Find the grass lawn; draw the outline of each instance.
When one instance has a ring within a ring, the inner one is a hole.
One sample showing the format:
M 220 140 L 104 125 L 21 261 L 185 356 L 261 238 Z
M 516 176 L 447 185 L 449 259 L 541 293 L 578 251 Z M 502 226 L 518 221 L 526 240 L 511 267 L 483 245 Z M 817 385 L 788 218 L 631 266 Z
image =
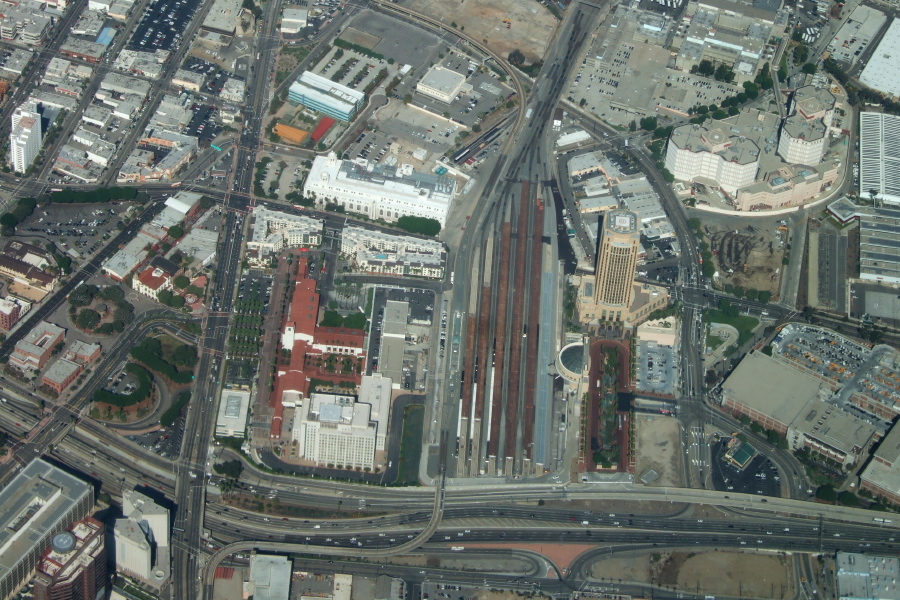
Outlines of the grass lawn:
M 703 318 L 707 322 L 719 323 L 732 326 L 739 332 L 739 338 L 736 346 L 739 347 L 752 338 L 752 330 L 759 325 L 759 320 L 755 318 L 744 315 L 739 315 L 733 318 L 728 317 L 720 311 L 716 309 L 709 309 L 704 312 Z
M 395 482 L 396 485 L 415 486 L 419 484 L 418 475 L 420 458 L 422 446 L 422 436 L 425 412 L 423 405 L 414 404 L 407 407 L 405 411 L 400 453 L 398 476 Z
M 706 337 L 706 347 L 714 351 L 717 348 L 725 341 L 720 337 L 709 332 Z

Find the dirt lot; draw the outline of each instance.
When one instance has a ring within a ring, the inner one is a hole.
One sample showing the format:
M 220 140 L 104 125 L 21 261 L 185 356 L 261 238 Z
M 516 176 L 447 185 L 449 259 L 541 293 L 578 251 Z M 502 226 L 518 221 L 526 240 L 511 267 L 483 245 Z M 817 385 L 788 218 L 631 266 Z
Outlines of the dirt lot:
M 709 227 L 708 240 L 722 284 L 726 283 L 744 288 L 777 293 L 780 282 L 780 274 L 775 271 L 781 269 L 785 246 L 781 246 L 774 234 L 756 227 L 752 231 L 747 229 L 714 229 Z
M 729 552 L 714 552 L 694 553 L 672 552 L 613 558 L 595 562 L 592 567 L 592 577 L 669 586 L 692 593 L 761 598 L 781 600 L 793 597 L 792 558 L 776 555 Z
M 373 49 L 382 40 L 377 36 L 365 33 L 353 27 L 347 27 L 341 34 L 341 38 L 351 43 L 366 47 L 366 48 Z
M 650 469 L 655 470 L 660 476 L 647 485 L 653 486 L 679 487 L 682 485 L 681 450 L 678 421 L 671 417 L 647 415 L 636 415 L 636 465 L 635 474 L 640 478 Z
M 492 50 L 505 55 L 517 48 L 522 51 L 529 63 L 543 57 L 549 42 L 557 26 L 557 20 L 548 9 L 535 0 L 401 0 L 402 5 L 437 19 L 451 20 L 448 15 L 453 15 L 452 19 L 458 24 L 461 30 L 477 39 L 483 40 Z M 507 29 L 504 19 L 509 19 L 511 27 Z

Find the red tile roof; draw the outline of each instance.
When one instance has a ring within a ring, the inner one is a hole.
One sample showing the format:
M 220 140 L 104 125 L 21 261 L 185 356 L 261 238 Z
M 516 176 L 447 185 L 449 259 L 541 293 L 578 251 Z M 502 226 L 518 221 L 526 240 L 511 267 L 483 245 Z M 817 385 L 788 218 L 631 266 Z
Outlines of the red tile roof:
M 160 289 L 169 279 L 165 273 L 159 276 L 154 276 L 155 267 L 149 267 L 139 275 L 138 279 L 146 286 L 155 291 Z
M 320 140 L 335 123 L 335 120 L 327 116 L 322 118 L 317 126 L 313 132 L 311 136 L 315 142 L 319 142 Z

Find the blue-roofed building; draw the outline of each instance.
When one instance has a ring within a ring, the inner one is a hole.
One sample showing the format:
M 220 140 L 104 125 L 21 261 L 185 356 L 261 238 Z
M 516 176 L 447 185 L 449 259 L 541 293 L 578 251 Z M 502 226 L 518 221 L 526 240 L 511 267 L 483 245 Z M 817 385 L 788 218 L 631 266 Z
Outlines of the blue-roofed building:
M 116 30 L 111 27 L 105 27 L 101 32 L 96 40 L 96 44 L 101 44 L 108 47 L 111 43 L 116 34 Z
M 307 71 L 289 87 L 288 101 L 295 105 L 299 104 L 341 121 L 349 121 L 363 105 L 365 98 L 364 93 L 336 83 L 322 76 Z

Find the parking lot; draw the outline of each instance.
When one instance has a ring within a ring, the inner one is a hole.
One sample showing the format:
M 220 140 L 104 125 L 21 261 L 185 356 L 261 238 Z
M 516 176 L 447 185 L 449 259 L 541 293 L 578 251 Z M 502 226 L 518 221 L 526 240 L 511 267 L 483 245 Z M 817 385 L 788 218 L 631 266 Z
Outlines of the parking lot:
M 409 312 L 407 326 L 407 342 L 405 346 L 403 362 L 403 389 L 416 389 L 424 376 L 423 350 L 429 345 L 423 338 L 432 324 L 435 296 L 431 290 L 412 288 L 392 288 L 376 287 L 374 295 L 371 322 L 367 353 L 367 373 L 371 374 L 378 370 L 381 347 L 381 337 L 384 315 L 385 305 L 388 300 L 404 302 L 408 302 Z M 446 344 L 446 314 L 445 312 L 440 343 L 440 351 L 443 352 Z
M 674 348 L 666 346 L 660 346 L 654 342 L 640 341 L 637 345 L 637 375 L 636 390 L 653 394 L 668 395 L 674 394 L 677 377 L 677 363 Z
M 199 7 L 201 0 L 153 0 L 142 17 L 126 47 L 131 50 L 152 52 L 159 49 L 171 51 L 177 46 L 182 34 Z
M 73 259 L 92 254 L 100 249 L 104 241 L 117 231 L 117 226 L 133 203 L 122 202 L 105 204 L 52 204 L 38 208 L 28 221 L 17 228 L 18 233 L 29 238 L 39 238 L 40 242 L 31 241 L 42 247 L 48 242 L 55 243 L 58 249 L 69 254 Z
M 215 139 L 221 131 L 221 125 L 218 120 L 216 107 L 203 104 L 195 104 L 192 106 L 193 116 L 185 128 L 184 132 L 186 135 L 195 136 L 199 139 L 201 144 L 204 142 L 208 143 Z
M 185 417 L 187 410 L 185 409 L 182 413 L 170 427 L 139 435 L 131 435 L 127 436 L 128 439 L 138 444 L 145 449 L 150 451 L 164 458 L 173 458 L 179 456 L 184 431 Z
M 781 484 L 778 470 L 766 456 L 758 453 L 742 471 L 725 458 L 727 440 L 720 440 L 712 446 L 712 479 L 714 488 L 718 491 L 751 494 L 774 497 L 780 497 Z
M 399 64 L 408 64 L 416 68 L 423 64 L 431 52 L 436 51 L 440 40 L 437 36 L 418 27 L 406 24 L 390 16 L 368 10 L 363 10 L 351 21 L 352 28 L 364 33 L 374 36 L 379 40 L 372 49 L 386 58 L 392 58 Z

